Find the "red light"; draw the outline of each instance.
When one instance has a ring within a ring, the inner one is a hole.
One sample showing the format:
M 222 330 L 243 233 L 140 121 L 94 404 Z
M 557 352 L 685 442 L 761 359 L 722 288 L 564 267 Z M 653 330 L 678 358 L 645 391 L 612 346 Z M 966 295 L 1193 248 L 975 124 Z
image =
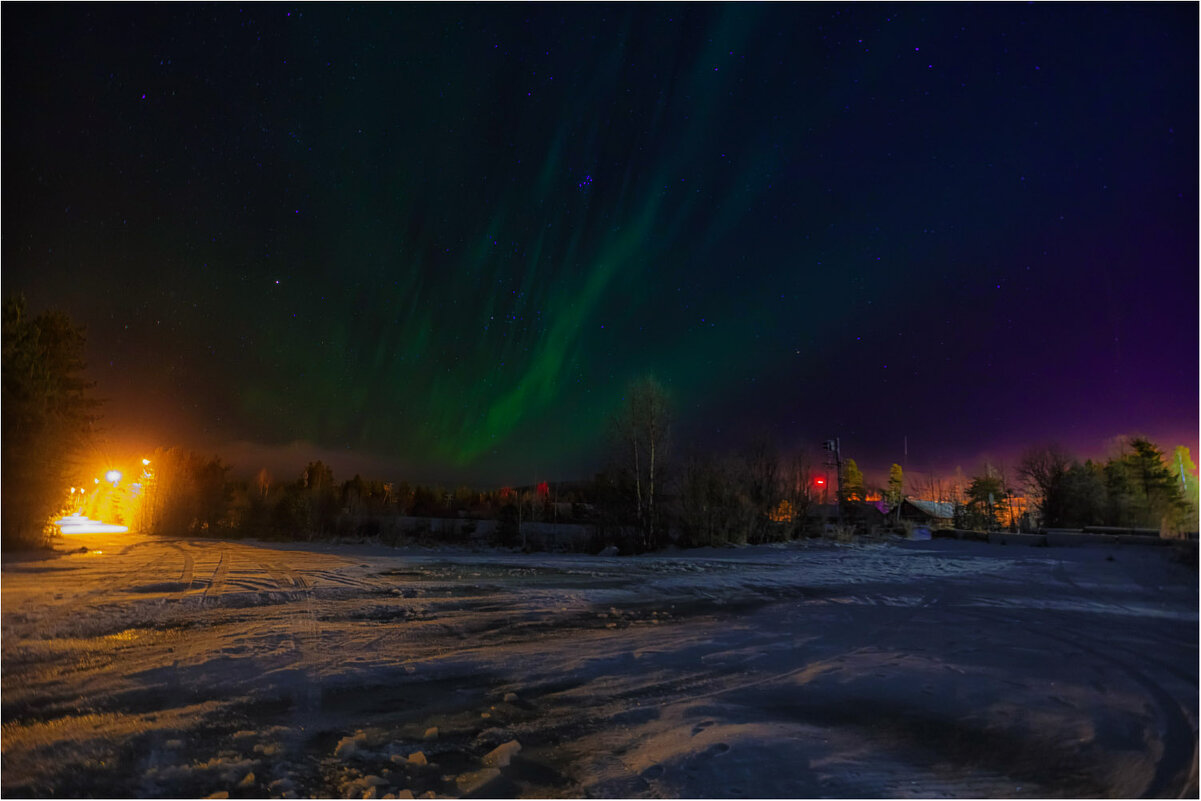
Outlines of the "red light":
M 815 479 L 815 484 L 821 486 L 825 484 L 825 479 L 820 477 Z

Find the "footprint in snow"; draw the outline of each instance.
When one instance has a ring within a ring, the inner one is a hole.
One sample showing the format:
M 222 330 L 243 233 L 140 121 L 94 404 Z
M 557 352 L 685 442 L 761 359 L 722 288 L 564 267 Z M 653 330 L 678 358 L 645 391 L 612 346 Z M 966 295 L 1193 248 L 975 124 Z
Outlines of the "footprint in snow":
M 715 725 L 715 720 L 706 720 L 699 723 L 692 729 L 691 734 L 692 736 L 696 736 L 709 727 Z

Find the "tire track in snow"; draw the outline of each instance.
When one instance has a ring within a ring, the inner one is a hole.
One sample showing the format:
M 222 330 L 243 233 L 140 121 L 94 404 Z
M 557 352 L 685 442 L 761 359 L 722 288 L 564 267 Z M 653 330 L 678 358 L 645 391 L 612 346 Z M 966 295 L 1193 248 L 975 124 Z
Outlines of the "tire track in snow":
M 1054 642 L 1061 645 L 1068 645 L 1090 654 L 1102 662 L 1114 666 L 1146 691 L 1162 723 L 1162 752 L 1155 766 L 1154 776 L 1140 794 L 1144 797 L 1184 797 L 1192 794 L 1197 786 L 1198 742 L 1189 722 L 1187 710 L 1160 683 L 1122 658 L 1116 657 L 1108 651 L 1117 648 L 1141 660 L 1144 655 L 1111 640 L 1102 643 L 1078 631 L 1068 634 L 1060 630 L 1048 630 L 1031 625 L 1027 620 L 993 616 L 971 609 L 954 609 L 956 613 L 985 620 L 992 624 L 1000 623 Z
M 207 587 L 203 591 L 200 598 L 200 605 L 207 605 L 210 595 L 215 599 L 219 596 L 224 589 L 230 569 L 230 564 L 232 560 L 232 554 L 230 548 L 222 547 L 217 561 Z
M 167 547 L 179 552 L 183 557 L 184 563 L 177 581 L 182 587 L 174 600 L 182 600 L 191 589 L 194 581 L 194 574 L 195 560 L 191 553 L 184 547 L 176 543 L 164 543 Z
M 112 555 L 103 564 L 106 568 L 114 560 L 120 560 L 127 563 L 118 566 L 111 576 L 99 577 L 89 576 L 88 584 L 97 585 L 67 598 L 62 598 L 60 603 L 46 609 L 38 616 L 37 630 L 55 630 L 60 623 L 72 617 L 82 619 L 80 614 L 83 609 L 105 601 L 105 596 L 109 596 L 109 601 L 115 602 L 119 599 L 111 597 L 117 592 L 128 589 L 136 577 L 145 575 L 161 562 L 161 557 L 132 557 L 137 561 L 129 561 L 129 555 L 132 551 L 161 543 L 155 540 L 142 540 L 129 544 Z M 89 568 L 92 572 L 103 569 L 99 564 Z
M 1080 642 L 1081 635 L 1064 636 L 1061 632 L 1058 638 L 1117 666 L 1144 688 L 1160 710 L 1164 726 L 1162 733 L 1163 751 L 1156 765 L 1155 775 L 1143 793 L 1144 797 L 1162 797 L 1169 793 L 1183 798 L 1191 786 L 1195 790 L 1197 783 L 1197 739 L 1189 723 L 1187 713 L 1181 704 L 1156 681 L 1141 670 L 1123 660 L 1104 652 L 1101 646 L 1093 647 Z M 1103 647 L 1114 647 L 1111 642 Z
M 297 663 L 303 686 L 293 693 L 296 728 L 307 729 L 320 715 L 321 689 L 314 668 L 314 659 L 317 654 L 316 648 L 320 639 L 320 629 L 313 603 L 311 588 L 305 578 L 281 562 L 260 562 L 261 566 L 287 598 L 284 606 L 291 647 Z
M 1077 632 L 1070 636 L 1058 635 L 1060 639 L 1115 665 L 1146 689 L 1164 715 L 1164 747 L 1153 778 L 1144 795 L 1151 797 L 1159 797 L 1172 791 L 1170 784 L 1175 781 L 1180 785 L 1175 794 L 1180 798 L 1196 795 L 1199 782 L 1198 776 L 1199 746 L 1197 734 L 1189 723 L 1189 711 L 1158 682 L 1152 679 L 1141 670 L 1103 650 L 1116 647 L 1145 664 L 1153 665 L 1187 681 L 1191 678 L 1182 674 L 1178 667 L 1152 655 L 1115 642 L 1084 644 L 1077 639 L 1082 636 Z M 1093 587 L 1083 585 L 1073 578 L 1064 562 L 1060 562 L 1053 571 L 1054 576 L 1078 591 L 1101 601 L 1102 594 Z M 1133 615 L 1138 615 L 1139 611 L 1122 603 L 1108 600 L 1114 605 Z

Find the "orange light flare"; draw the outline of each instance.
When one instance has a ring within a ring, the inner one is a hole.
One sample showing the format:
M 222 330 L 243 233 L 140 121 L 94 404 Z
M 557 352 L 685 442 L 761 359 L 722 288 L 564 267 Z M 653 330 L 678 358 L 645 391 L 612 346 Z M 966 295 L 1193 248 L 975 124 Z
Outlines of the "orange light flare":
M 146 489 L 153 480 L 149 459 L 143 457 L 139 466 L 132 458 L 129 464 L 108 465 L 93 478 L 93 485 L 89 491 L 83 487 L 70 487 L 66 499 L 67 503 L 64 510 L 71 513 L 53 522 L 63 535 L 107 533 L 128 533 L 132 525 L 139 528 L 144 524 Z

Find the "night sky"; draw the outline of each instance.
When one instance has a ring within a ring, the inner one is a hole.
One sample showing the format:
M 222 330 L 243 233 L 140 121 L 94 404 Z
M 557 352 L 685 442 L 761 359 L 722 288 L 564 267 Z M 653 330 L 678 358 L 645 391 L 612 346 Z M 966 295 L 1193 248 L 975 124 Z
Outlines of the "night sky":
M 3 9 L 3 292 L 24 291 L 33 309 L 59 308 L 84 325 L 110 450 L 178 444 L 221 455 L 246 472 L 265 464 L 290 476 L 316 457 L 332 462 L 336 474 L 493 484 L 588 477 L 602 465 L 606 424 L 631 379 L 653 372 L 675 398 L 677 452 L 732 448 L 766 435 L 786 452 L 835 436 L 873 479 L 904 455 L 911 470 L 977 470 L 983 456 L 1012 461 L 1025 446 L 1054 439 L 1084 456 L 1101 455 L 1112 436 L 1142 431 L 1167 448 L 1198 441 L 1198 5 L 991 4 L 805 5 L 5 5 Z

